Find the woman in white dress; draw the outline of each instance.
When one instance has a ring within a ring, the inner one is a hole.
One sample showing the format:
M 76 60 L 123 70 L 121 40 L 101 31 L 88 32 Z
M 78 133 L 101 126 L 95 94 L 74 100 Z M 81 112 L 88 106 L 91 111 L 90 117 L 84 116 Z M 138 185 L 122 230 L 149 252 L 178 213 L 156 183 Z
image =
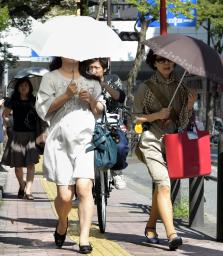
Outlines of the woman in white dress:
M 72 200 L 75 190 L 80 201 L 79 206 L 80 235 L 79 242 L 79 249 L 80 253 L 89 253 L 93 250 L 89 242 L 89 233 L 92 219 L 94 203 L 92 193 L 92 188 L 94 176 L 94 152 L 84 152 L 91 142 L 97 115 L 103 110 L 103 104 L 101 96 L 101 87 L 96 78 L 86 73 L 86 68 L 83 63 L 71 59 L 56 57 L 51 64 L 50 72 L 44 75 L 37 94 L 36 109 L 39 116 L 50 124 L 49 131 L 44 151 L 44 159 L 43 168 L 47 179 L 56 183 L 57 187 L 57 196 L 54 203 L 58 216 L 58 221 L 54 235 L 56 245 L 61 248 L 66 237 L 68 222 L 68 215 L 72 206 Z

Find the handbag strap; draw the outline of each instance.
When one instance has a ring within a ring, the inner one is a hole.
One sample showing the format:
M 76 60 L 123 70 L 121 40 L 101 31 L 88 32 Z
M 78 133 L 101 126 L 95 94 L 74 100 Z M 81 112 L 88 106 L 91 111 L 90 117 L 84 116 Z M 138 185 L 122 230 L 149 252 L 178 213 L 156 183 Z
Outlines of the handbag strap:
M 93 142 L 95 143 L 90 144 L 92 145 L 88 147 L 85 152 L 87 153 L 88 152 L 93 150 L 99 146 L 100 144 L 100 149 L 104 150 L 105 148 L 103 144 L 101 143 L 105 142 L 106 138 L 105 136 L 106 135 L 102 136 L 96 141 Z
M 86 152 L 88 152 L 95 149 L 96 148 L 100 145 L 102 147 L 103 147 L 102 144 L 106 139 L 105 135 L 104 135 L 100 137 L 89 146 L 86 150 Z M 106 130 L 107 128 L 107 126 L 108 122 L 106 113 L 105 109 L 103 109 L 101 117 L 101 121 L 97 123 L 102 126 L 102 124 L 105 128 Z
M 105 127 L 105 128 L 109 125 L 106 112 L 104 108 L 101 115 L 101 121 L 99 123 L 100 125 L 104 125 Z

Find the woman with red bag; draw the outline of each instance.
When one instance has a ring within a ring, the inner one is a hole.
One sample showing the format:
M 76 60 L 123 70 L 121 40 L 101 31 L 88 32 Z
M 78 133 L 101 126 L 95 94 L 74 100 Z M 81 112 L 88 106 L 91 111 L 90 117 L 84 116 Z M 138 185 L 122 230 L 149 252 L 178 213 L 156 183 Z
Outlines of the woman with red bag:
M 168 240 L 169 249 L 174 250 L 182 245 L 182 238 L 177 234 L 173 224 L 173 210 L 170 193 L 170 180 L 164 156 L 165 154 L 164 150 L 163 137 L 166 133 L 174 133 L 180 128 L 184 129 L 188 124 L 190 117 L 192 114 L 193 105 L 197 96 L 195 92 L 189 90 L 183 85 L 181 85 L 170 107 L 168 105 L 179 83 L 180 79 L 174 72 L 175 63 L 160 56 L 154 54 L 152 50 L 150 50 L 145 61 L 155 72 L 150 78 L 141 85 L 145 87 L 145 93 L 140 95 L 144 98 L 139 99 L 135 99 L 135 106 L 136 110 L 142 109 L 142 115 L 136 117 L 136 124 L 142 124 L 143 130 L 137 149 L 141 156 L 141 160 L 145 163 L 155 185 L 155 188 L 152 199 L 152 206 L 149 219 L 145 228 L 145 235 L 149 243 L 158 244 L 159 240 L 156 230 L 156 225 L 158 217 L 160 217 L 164 224 Z

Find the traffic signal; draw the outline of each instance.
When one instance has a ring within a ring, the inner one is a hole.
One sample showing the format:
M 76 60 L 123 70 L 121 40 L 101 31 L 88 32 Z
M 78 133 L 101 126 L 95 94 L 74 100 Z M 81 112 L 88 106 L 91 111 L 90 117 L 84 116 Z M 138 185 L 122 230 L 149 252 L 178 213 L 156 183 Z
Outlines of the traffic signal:
M 139 41 L 139 32 L 121 32 L 119 33 L 119 37 L 120 37 L 122 41 Z

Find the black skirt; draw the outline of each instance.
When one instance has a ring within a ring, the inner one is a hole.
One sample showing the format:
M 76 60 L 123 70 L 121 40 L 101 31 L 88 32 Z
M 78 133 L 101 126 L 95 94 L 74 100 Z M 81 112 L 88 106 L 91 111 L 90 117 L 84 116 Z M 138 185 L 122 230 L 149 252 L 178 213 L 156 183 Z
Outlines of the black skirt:
M 32 164 L 37 164 L 39 161 L 39 152 L 36 146 L 35 141 L 36 137 L 35 132 L 18 132 L 12 131 L 12 132 L 9 137 L 2 157 L 1 164 L 12 167 L 26 167 Z

